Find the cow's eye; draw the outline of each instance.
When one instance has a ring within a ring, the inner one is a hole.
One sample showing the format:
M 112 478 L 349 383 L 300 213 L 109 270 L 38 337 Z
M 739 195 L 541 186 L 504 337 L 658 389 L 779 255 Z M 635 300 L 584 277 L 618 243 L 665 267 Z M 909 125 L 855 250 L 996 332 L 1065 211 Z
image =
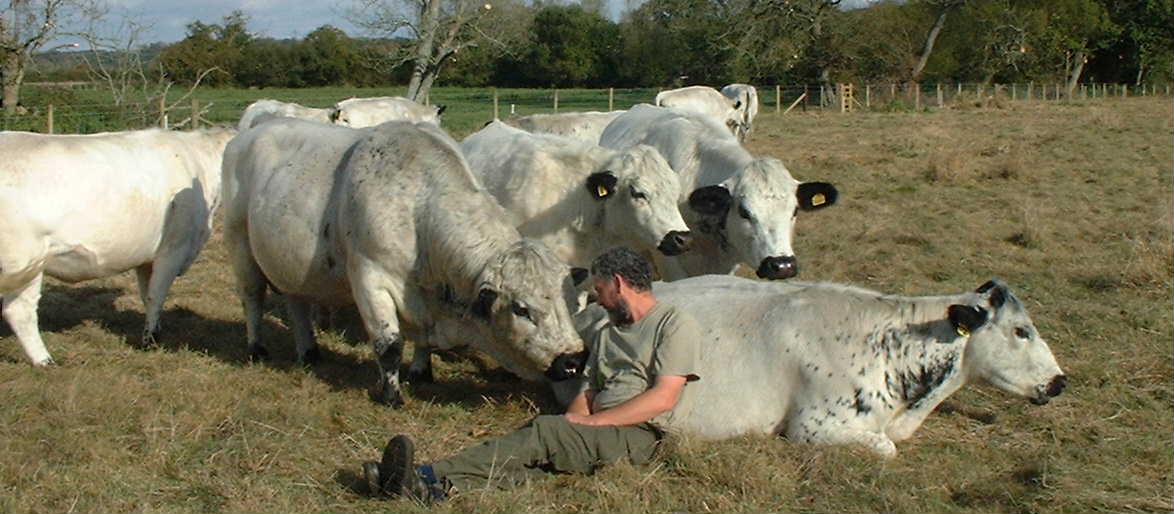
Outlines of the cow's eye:
M 739 204 L 739 215 L 743 218 L 747 220 L 752 220 L 753 216 L 744 204 Z
M 1016 337 L 1023 339 L 1030 339 L 1030 332 L 1026 328 L 1020 327 L 1016 327 L 1014 331 Z
M 513 305 L 512 311 L 514 315 L 523 318 L 530 319 L 530 312 L 527 307 L 520 303 L 515 302 Z
M 640 199 L 645 199 L 647 198 L 645 193 L 641 192 L 630 186 L 630 194 L 633 198 Z

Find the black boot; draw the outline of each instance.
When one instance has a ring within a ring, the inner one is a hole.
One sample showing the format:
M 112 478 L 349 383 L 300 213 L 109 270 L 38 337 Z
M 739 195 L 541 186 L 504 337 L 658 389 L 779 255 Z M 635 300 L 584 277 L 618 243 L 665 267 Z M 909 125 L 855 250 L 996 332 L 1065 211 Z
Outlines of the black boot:
M 363 463 L 364 474 L 372 492 L 376 494 L 387 494 L 393 496 L 404 496 L 425 503 L 432 503 L 438 499 L 419 474 L 414 463 L 414 445 L 408 436 L 400 434 L 394 437 L 387 443 L 380 463 L 368 462 Z

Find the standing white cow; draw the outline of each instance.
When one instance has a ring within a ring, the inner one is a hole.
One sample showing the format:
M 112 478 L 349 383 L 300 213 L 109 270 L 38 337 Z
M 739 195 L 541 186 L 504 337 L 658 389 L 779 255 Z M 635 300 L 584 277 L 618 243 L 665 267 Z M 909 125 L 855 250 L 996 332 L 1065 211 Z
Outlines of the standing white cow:
M 733 100 L 742 102 L 741 112 L 743 116 L 742 128 L 745 132 L 738 137 L 744 141 L 753 130 L 753 121 L 759 111 L 759 101 L 756 88 L 752 85 L 735 83 L 723 87 L 720 92 L 725 96 Z
M 227 128 L 182 133 L 153 129 L 88 135 L 47 135 L 19 132 L 0 132 L 0 154 L 5 156 L 0 168 L 0 292 L 3 296 L 3 314 L 33 365 L 47 365 L 53 362 L 38 331 L 37 310 L 44 274 L 70 283 L 104 277 L 135 269 L 146 316 L 143 344 L 153 345 L 158 335 L 160 313 L 171 283 L 188 269 L 208 239 L 220 192 L 220 162 L 224 147 L 236 132 Z
M 840 284 L 757 281 L 729 275 L 712 275 L 653 285 L 657 298 L 694 314 L 703 330 L 700 336 L 706 343 L 691 401 L 692 409 L 674 428 L 712 440 L 748 434 L 781 434 L 793 440 L 819 444 L 861 444 L 888 458 L 896 454 L 895 442 L 907 440 L 943 400 L 969 382 L 981 381 L 1041 405 L 1062 392 L 1068 380 L 1022 304 L 1001 281 L 990 281 L 971 292 L 941 296 L 894 296 Z M 576 316 L 588 338 L 608 315 L 596 305 Z
M 698 85 L 660 92 L 655 96 L 655 105 L 700 113 L 711 117 L 723 125 L 740 141 L 744 140 L 750 129 L 745 124 L 744 103 L 738 99 L 727 98 L 724 94 L 711 87 Z
M 626 111 L 619 110 L 606 112 L 593 111 L 583 112 L 540 114 L 513 117 L 503 120 L 506 124 L 531 133 L 553 134 L 567 137 L 593 144 L 598 144 L 600 136 L 608 124 Z
M 380 371 L 379 400 L 393 406 L 402 405 L 398 374 L 406 334 L 420 347 L 435 343 L 434 330 L 450 333 L 459 330 L 509 370 L 529 380 L 545 374 L 556 381 L 577 372 L 583 346 L 572 327 L 567 302 L 576 295 L 569 268 L 542 244 L 526 240 L 506 221 L 507 215 L 470 173 L 456 143 L 438 127 L 428 122 L 390 122 L 359 130 L 288 119 L 267 122 L 236 137 L 224 152 L 225 237 L 245 309 L 250 353 L 257 358 L 267 355 L 258 330 L 267 286 L 286 294 L 299 356 L 303 363 L 317 359 L 317 346 L 307 315 L 307 303 L 338 306 L 356 303 L 373 346 Z M 431 374 L 426 362 L 416 362 L 410 371 L 424 378 Z
M 792 247 L 795 215 L 801 210 L 810 211 L 828 207 L 836 202 L 837 190 L 831 184 L 820 182 L 798 182 L 780 160 L 767 157 L 755 158 L 741 146 L 735 138 L 709 117 L 692 112 L 639 104 L 609 124 L 601 138 L 601 146 L 618 149 L 645 143 L 657 149 L 677 173 L 681 184 L 681 209 L 694 237 L 691 252 L 657 262 L 662 275 L 667 281 L 708 273 L 730 273 L 739 262 L 755 270 L 759 278 L 784 279 L 797 275 L 798 267 Z
M 676 175 L 656 150 L 646 145 L 639 145 L 620 151 L 550 134 L 532 134 L 496 120 L 463 141 L 461 147 L 472 171 L 512 217 L 511 223 L 525 236 L 540 240 L 571 266 L 588 267 L 594 258 L 610 247 L 625 244 L 638 250 L 659 251 L 666 255 L 677 255 L 687 250 L 691 237 L 678 208 L 680 188 Z
M 424 105 L 403 97 L 395 97 L 382 97 L 352 98 L 336 103 L 330 114 L 330 120 L 338 125 L 354 128 L 370 127 L 389 121 L 423 121 L 432 123 L 439 126 L 445 106 Z
M 248 129 L 259 123 L 278 117 L 289 117 L 324 123 L 331 123 L 331 117 L 332 109 L 306 107 L 295 103 L 290 103 L 269 99 L 261 99 L 247 106 L 243 112 L 238 124 L 238 130 L 243 131 Z

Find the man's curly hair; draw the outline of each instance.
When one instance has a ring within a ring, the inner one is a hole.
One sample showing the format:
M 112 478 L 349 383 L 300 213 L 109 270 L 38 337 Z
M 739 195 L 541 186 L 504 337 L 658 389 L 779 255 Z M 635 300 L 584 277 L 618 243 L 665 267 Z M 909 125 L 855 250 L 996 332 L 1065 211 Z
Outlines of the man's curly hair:
M 629 248 L 620 246 L 609 249 L 594 259 L 591 265 L 591 273 L 597 277 L 609 277 L 613 275 L 618 275 L 622 277 L 637 291 L 647 291 L 651 288 L 652 267 L 650 262 L 637 252 Z

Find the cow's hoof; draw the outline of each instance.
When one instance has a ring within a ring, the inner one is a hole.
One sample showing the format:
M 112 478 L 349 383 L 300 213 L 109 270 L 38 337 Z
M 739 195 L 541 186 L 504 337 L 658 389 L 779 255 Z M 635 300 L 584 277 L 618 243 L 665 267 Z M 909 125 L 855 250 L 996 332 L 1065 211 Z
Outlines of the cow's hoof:
M 53 367 L 58 366 L 56 362 L 52 357 L 48 357 L 38 362 L 34 362 L 33 365 L 37 367 Z
M 139 347 L 140 349 L 153 349 L 159 347 L 159 335 L 157 331 L 156 332 L 144 331 Z
M 299 357 L 299 363 L 303 366 L 311 366 L 321 362 L 321 354 L 319 349 L 316 347 L 309 350 Z
M 370 393 L 371 399 L 375 402 L 394 409 L 401 409 L 404 405 L 404 401 L 402 396 L 398 391 L 390 390 L 381 390 L 377 389 Z
M 269 356 L 269 353 L 266 348 L 258 345 L 250 348 L 248 359 L 251 362 L 258 362 L 268 360 Z
M 434 383 L 434 378 L 432 368 L 428 367 L 422 371 L 410 368 L 407 373 L 407 382 L 416 384 L 429 383 Z

